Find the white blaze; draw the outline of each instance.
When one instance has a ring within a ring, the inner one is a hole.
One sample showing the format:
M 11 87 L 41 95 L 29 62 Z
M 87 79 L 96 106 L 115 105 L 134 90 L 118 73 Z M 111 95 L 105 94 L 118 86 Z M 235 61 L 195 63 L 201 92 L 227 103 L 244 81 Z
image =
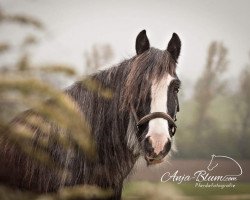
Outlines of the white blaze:
M 162 80 L 157 83 L 157 79 L 152 83 L 151 92 L 151 108 L 150 113 L 157 112 L 167 112 L 168 86 L 169 88 L 170 82 L 175 78 L 168 74 L 166 76 L 162 78 Z M 150 136 L 150 139 L 152 143 L 152 147 L 153 147 L 156 154 L 160 153 L 163 149 L 167 141 L 171 139 L 170 136 L 169 132 L 168 121 L 164 119 L 160 118 L 152 119 L 149 123 L 149 130 L 146 136 L 146 137 Z

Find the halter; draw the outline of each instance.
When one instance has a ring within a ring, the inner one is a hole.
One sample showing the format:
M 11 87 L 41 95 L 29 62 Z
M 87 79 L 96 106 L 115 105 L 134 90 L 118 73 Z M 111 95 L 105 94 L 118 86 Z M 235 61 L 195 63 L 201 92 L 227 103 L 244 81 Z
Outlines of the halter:
M 137 129 L 139 130 L 140 126 L 152 120 L 152 119 L 161 118 L 166 120 L 172 124 L 173 126 L 173 131 L 172 129 L 173 134 L 175 134 L 177 127 L 176 123 L 175 125 L 175 121 L 168 113 L 162 112 L 156 112 L 150 113 L 146 115 L 140 119 L 139 119 L 133 106 L 131 106 L 131 110 L 133 115 L 136 122 Z

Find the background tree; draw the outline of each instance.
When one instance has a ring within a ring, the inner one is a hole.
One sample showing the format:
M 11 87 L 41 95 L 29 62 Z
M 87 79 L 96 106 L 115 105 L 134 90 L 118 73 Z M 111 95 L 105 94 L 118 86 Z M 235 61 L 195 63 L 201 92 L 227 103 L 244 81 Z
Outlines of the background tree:
M 248 63 L 245 68 L 246 69 L 243 69 L 239 77 L 239 88 L 234 98 L 235 102 L 235 109 L 236 121 L 234 129 L 237 133 L 237 146 L 241 157 L 245 159 L 250 157 L 250 147 L 248 141 L 250 141 L 250 88 L 250 63 Z M 250 55 L 249 53 L 249 57 L 250 59 Z
M 180 139 L 178 140 L 178 144 L 182 149 L 181 153 L 182 157 L 190 158 L 191 157 L 205 157 L 211 149 L 215 150 L 214 147 L 218 148 L 222 147 L 216 143 L 216 139 L 222 135 L 216 133 L 221 132 L 218 122 L 214 117 L 213 108 L 212 104 L 221 94 L 225 93 L 225 89 L 226 81 L 224 77 L 227 67 L 228 63 L 227 56 L 227 50 L 225 46 L 221 43 L 216 42 L 212 42 L 208 49 L 208 54 L 206 64 L 201 75 L 195 83 L 193 96 L 182 104 L 180 116 L 180 121 L 181 127 L 179 130 Z
M 195 85 L 194 90 L 194 96 L 193 98 L 197 105 L 196 114 L 196 121 L 193 127 L 196 133 L 196 137 L 202 137 L 204 130 L 211 129 L 215 123 L 212 119 L 208 114 L 208 110 L 211 103 L 216 97 L 218 95 L 222 93 L 225 88 L 225 81 L 222 80 L 223 75 L 226 71 L 228 62 L 226 57 L 227 55 L 227 50 L 223 44 L 216 42 L 212 42 L 208 50 L 208 55 L 206 64 L 203 72 L 198 80 Z

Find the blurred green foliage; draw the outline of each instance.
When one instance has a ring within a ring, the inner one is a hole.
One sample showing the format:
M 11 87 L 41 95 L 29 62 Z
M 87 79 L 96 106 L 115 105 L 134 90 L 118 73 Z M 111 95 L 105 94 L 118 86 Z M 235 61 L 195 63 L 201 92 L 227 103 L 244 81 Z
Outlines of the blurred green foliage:
M 181 111 L 178 115 L 178 123 L 179 125 L 176 137 L 178 149 L 177 157 L 182 158 L 207 158 L 208 155 L 216 154 L 229 155 L 237 158 L 246 159 L 250 159 L 250 74 L 250 63 L 248 63 L 234 84 L 225 78 L 228 60 L 227 55 L 227 50 L 221 43 L 214 42 L 209 46 L 207 61 L 202 74 L 195 84 L 194 93 L 192 97 L 180 103 L 181 105 Z M 234 86 L 234 91 L 229 87 Z
M 149 182 L 143 181 L 139 182 L 130 182 L 125 185 L 123 195 L 123 199 L 126 200 L 134 199 L 139 200 L 166 200 L 164 199 L 173 200 L 179 199 L 184 200 L 188 200 L 192 199 L 194 200 L 198 200 L 231 199 L 250 199 L 249 183 L 239 183 L 233 188 L 224 188 L 222 189 L 214 187 L 208 188 L 197 188 L 194 183 L 177 184 L 169 183 Z
M 42 194 L 44 195 L 32 193 L 27 191 L 22 191 L 11 189 L 7 187 L 3 186 L 0 186 L 0 199 L 3 200 L 70 200 L 91 199 L 97 199 L 105 198 L 109 197 L 112 193 L 112 191 L 110 190 L 104 190 L 99 188 L 95 186 L 85 185 L 81 186 L 67 187 L 61 189 L 56 193 Z
M 59 78 L 63 75 L 64 80 L 70 78 L 78 79 L 78 75 L 72 66 L 61 64 L 50 64 L 39 66 L 34 66 L 31 62 L 31 57 L 29 51 L 30 45 L 37 45 L 39 41 L 37 40 L 36 36 L 28 35 L 19 46 L 20 52 L 18 57 L 14 64 L 6 66 L 0 62 L 0 145 L 7 145 L 2 143 L 1 137 L 7 132 L 8 142 L 17 145 L 25 153 L 37 162 L 56 171 L 63 176 L 69 175 L 66 169 L 62 169 L 61 164 L 56 162 L 50 155 L 47 150 L 51 136 L 61 147 L 70 150 L 73 146 L 77 145 L 91 160 L 95 158 L 95 145 L 90 133 L 90 127 L 77 105 L 71 98 L 58 88 L 60 84 Z M 56 193 L 44 195 L 35 194 L 28 192 L 16 190 L 0 185 L 0 199 L 12 200 L 17 199 L 64 200 L 90 198 L 104 198 L 112 194 L 112 190 L 103 190 L 96 186 L 87 185 L 63 188 Z M 20 25 L 27 25 L 32 26 L 43 32 L 45 28 L 42 22 L 30 16 L 15 14 L 9 14 L 3 11 L 0 6 L 0 23 L 16 23 Z M 56 126 L 60 130 L 60 134 L 55 134 L 48 137 L 40 137 L 37 144 L 36 148 L 33 148 L 31 144 L 34 138 L 34 131 L 32 127 L 39 128 L 44 134 L 51 134 Z M 22 116 L 26 124 L 21 123 L 9 124 L 11 120 L 22 111 L 32 108 L 32 113 Z M 12 46 L 7 43 L 3 42 L 0 45 L 0 56 L 4 53 L 10 53 Z M 91 90 L 95 91 L 99 87 L 97 82 L 92 82 L 86 78 L 83 84 Z M 103 88 L 98 92 L 106 98 L 112 98 L 112 91 L 107 88 Z M 105 54 L 102 60 L 103 64 L 105 59 L 109 59 L 112 52 L 109 46 L 105 46 L 109 51 Z M 88 60 L 96 58 L 92 57 Z

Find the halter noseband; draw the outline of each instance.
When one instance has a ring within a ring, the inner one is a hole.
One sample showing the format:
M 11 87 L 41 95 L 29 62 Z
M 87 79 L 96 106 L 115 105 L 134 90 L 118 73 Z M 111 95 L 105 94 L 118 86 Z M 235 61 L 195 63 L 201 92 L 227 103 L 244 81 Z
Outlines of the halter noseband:
M 168 121 L 173 125 L 173 129 L 175 130 L 172 131 L 174 135 L 175 131 L 176 133 L 177 125 L 175 123 L 175 122 L 172 117 L 168 114 L 163 112 L 156 112 L 150 113 L 146 115 L 140 119 L 138 117 L 133 106 L 131 106 L 131 110 L 133 115 L 136 122 L 137 129 L 139 130 L 140 126 L 152 120 L 153 119 L 160 118 L 164 119 Z

